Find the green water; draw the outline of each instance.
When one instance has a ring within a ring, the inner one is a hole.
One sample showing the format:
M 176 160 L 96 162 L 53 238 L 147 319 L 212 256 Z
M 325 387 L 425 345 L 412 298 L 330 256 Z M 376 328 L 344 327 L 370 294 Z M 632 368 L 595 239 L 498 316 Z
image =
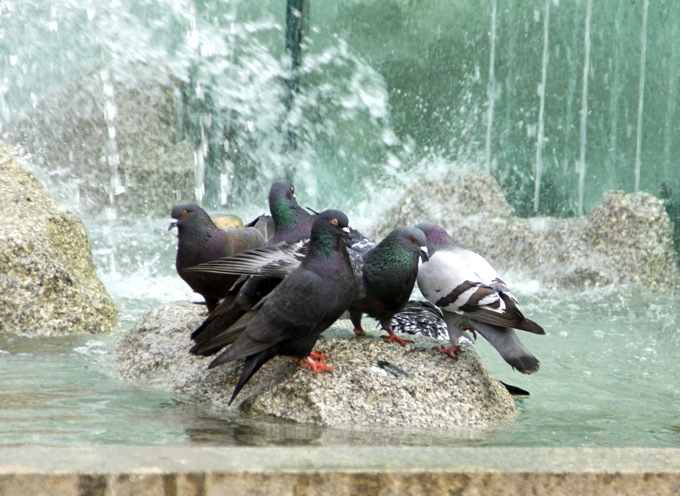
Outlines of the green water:
M 161 120 L 178 124 L 158 143 L 188 140 L 205 155 L 208 176 L 212 165 L 220 169 L 207 188 L 218 188 L 233 201 L 247 204 L 253 193 L 265 194 L 270 180 L 289 169 L 301 191 L 339 201 L 337 191 L 356 190 L 359 199 L 419 165 L 440 159 L 487 169 L 499 180 L 511 202 L 523 216 L 538 213 L 565 216 L 594 208 L 608 189 L 643 190 L 665 197 L 674 218 L 680 211 L 680 171 L 674 158 L 680 153 L 679 100 L 680 88 L 680 1 L 626 2 L 615 0 L 489 0 L 484 2 L 375 0 L 345 1 L 311 0 L 303 57 L 301 89 L 289 114 L 283 105 L 285 1 L 124 0 L 113 6 L 99 2 L 22 2 L 0 1 L 0 67 L 7 78 L 0 88 L 0 135 L 15 132 L 13 124 L 51 94 L 84 77 L 89 81 L 115 80 L 118 99 L 135 94 L 139 65 L 157 68 L 158 86 L 181 80 L 170 90 L 187 98 Z M 73 157 L 73 146 L 54 150 L 49 136 L 44 136 L 51 168 L 63 184 L 71 173 L 77 181 L 107 182 L 106 171 L 89 171 Z M 134 164 L 138 137 L 122 136 L 107 147 L 117 150 L 117 158 L 102 157 L 124 169 Z M 120 122 L 116 101 L 99 88 L 108 117 L 109 134 Z M 295 150 L 285 149 L 283 123 L 294 128 L 298 143 Z M 66 125 L 91 133 L 76 110 Z M 135 187 L 119 169 L 116 189 Z M 59 140 L 69 139 L 47 125 L 39 128 Z M 99 199 L 80 198 L 78 207 L 86 209 Z M 38 113 L 63 113 L 60 105 L 48 106 Z M 40 159 L 45 149 L 27 150 Z M 101 65 L 111 68 L 109 73 L 99 73 Z
M 512 371 L 490 346 L 480 338 L 477 346 L 483 361 L 500 380 L 530 390 L 531 397 L 517 400 L 518 414 L 514 424 L 484 433 L 435 431 L 431 432 L 391 429 L 330 429 L 260 418 L 256 419 L 215 411 L 157 389 L 130 386 L 117 380 L 108 352 L 144 311 L 169 300 L 196 299 L 172 269 L 175 241 L 173 233 L 167 233 L 165 218 L 132 223 L 90 226 L 95 256 L 102 278 L 116 300 L 121 313 L 121 328 L 111 337 L 34 338 L 0 336 L 0 444 L 92 444 L 339 445 L 370 445 L 619 446 L 676 446 L 680 441 L 680 333 L 680 309 L 674 296 L 643 293 L 639 288 L 598 288 L 578 292 L 550 289 L 509 274 L 526 314 L 541 323 L 548 330 L 548 336 L 522 335 L 523 342 L 543 363 L 540 372 L 528 377 Z
M 517 421 L 508 427 L 479 435 L 439 432 L 342 430 L 230 416 L 189 403 L 164 392 L 120 384 L 108 360 L 109 350 L 145 310 L 168 301 L 195 298 L 173 272 L 174 239 L 167 231 L 167 219 L 128 218 L 115 199 L 131 194 L 135 204 L 168 213 L 184 176 L 157 185 L 158 191 L 141 191 L 127 173 L 143 162 L 157 163 L 153 147 L 188 139 L 199 157 L 216 158 L 221 194 L 230 194 L 230 206 L 249 205 L 244 219 L 265 210 L 264 195 L 271 180 L 290 170 L 305 206 L 344 208 L 358 227 L 399 198 L 404 186 L 467 165 L 491 171 L 521 216 L 537 212 L 565 217 L 597 205 L 607 189 L 645 190 L 663 197 L 680 238 L 680 170 L 674 160 L 680 151 L 678 117 L 680 1 L 636 2 L 573 0 L 490 0 L 485 2 L 376 0 L 338 2 L 310 0 L 309 30 L 303 60 L 303 82 L 290 113 L 285 110 L 282 81 L 287 75 L 283 52 L 284 10 L 282 1 L 123 0 L 114 4 L 96 2 L 0 0 L 0 135 L 17 140 L 34 168 L 56 198 L 85 216 L 99 273 L 120 308 L 120 326 L 115 336 L 39 339 L 0 336 L 0 444 L 349 444 L 603 446 L 677 446 L 680 439 L 680 309 L 676 297 L 635 288 L 595 288 L 574 292 L 544 287 L 513 274 L 506 274 L 528 315 L 548 329 L 548 337 L 522 336 L 542 363 L 540 372 L 528 378 L 512 372 L 484 342 L 477 343 L 484 362 L 499 379 L 531 391 L 531 398 L 519 400 Z M 141 86 L 186 96 L 187 106 L 160 116 L 149 114 L 151 123 L 177 123 L 167 135 L 152 137 L 152 147 L 140 135 L 125 135 L 124 114 L 106 91 L 115 79 L 118 102 L 138 92 L 139 67 L 152 68 L 158 82 Z M 285 125 L 294 125 L 298 140 L 296 151 L 284 149 Z M 92 82 L 100 94 L 71 94 L 82 79 Z M 65 90 L 76 106 L 66 109 L 49 97 Z M 16 134 L 18 127 L 24 133 L 45 132 L 36 142 Z M 104 129 L 92 124 L 105 114 Z M 197 178 L 204 164 L 196 160 Z M 93 156 L 77 155 L 84 148 Z

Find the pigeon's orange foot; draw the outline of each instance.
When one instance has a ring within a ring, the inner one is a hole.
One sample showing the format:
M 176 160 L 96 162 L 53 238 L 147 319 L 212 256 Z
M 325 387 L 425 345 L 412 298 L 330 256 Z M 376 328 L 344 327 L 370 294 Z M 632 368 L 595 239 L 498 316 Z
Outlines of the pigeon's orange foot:
M 319 361 L 322 360 L 327 360 L 329 357 L 329 355 L 324 353 L 319 353 L 313 350 L 312 351 L 309 355 L 309 358 Z
M 328 365 L 325 360 L 316 361 L 309 356 L 304 359 L 300 360 L 299 364 L 301 368 L 309 368 L 312 372 L 316 374 L 320 371 L 331 371 L 335 369 L 332 365 Z
M 413 341 L 411 340 L 404 339 L 397 336 L 392 330 L 388 328 L 388 329 L 385 330 L 389 333 L 388 334 L 387 336 L 381 336 L 381 338 L 389 342 L 394 342 L 401 345 L 404 345 L 408 343 L 413 343 Z
M 356 336 L 365 336 L 365 332 L 361 326 L 358 326 L 353 329 L 353 330 Z
M 460 351 L 458 346 L 454 346 L 452 345 L 450 346 L 437 346 L 433 348 L 435 350 L 441 353 L 446 354 L 452 357 L 453 358 L 457 358 L 459 351 Z

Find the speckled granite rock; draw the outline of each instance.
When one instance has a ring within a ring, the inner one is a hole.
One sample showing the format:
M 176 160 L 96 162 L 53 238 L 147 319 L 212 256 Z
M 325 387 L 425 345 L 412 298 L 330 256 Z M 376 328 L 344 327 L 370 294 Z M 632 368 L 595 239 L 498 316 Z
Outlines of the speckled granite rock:
M 645 192 L 625 194 L 618 192 L 608 193 L 600 205 L 587 215 L 579 218 L 563 219 L 545 217 L 519 218 L 508 203 L 495 180 L 482 172 L 470 169 L 462 172 L 453 172 L 438 183 L 422 182 L 406 192 L 395 207 L 370 230 L 376 239 L 382 238 L 394 225 L 412 225 L 424 221 L 436 222 L 446 228 L 460 244 L 481 254 L 502 274 L 516 273 L 556 287 L 579 288 L 600 284 L 643 284 L 653 288 L 668 288 L 677 286 L 680 280 L 676 264 L 670 221 L 660 200 Z
M 356 426 L 387 425 L 423 428 L 485 427 L 498 425 L 515 417 L 514 401 L 503 386 L 482 366 L 475 350 L 469 347 L 455 360 L 431 350 L 434 341 L 419 336 L 417 344 L 404 347 L 386 344 L 378 338 L 379 332 L 369 333 L 369 338 L 355 339 L 348 321 L 339 321 L 323 335 L 316 347 L 318 351 L 329 353 L 336 370 L 332 373 L 313 374 L 298 368 L 290 357 L 277 357 L 263 366 L 244 388 L 231 407 L 241 411 L 330 426 Z M 205 308 L 187 303 L 170 303 L 147 312 L 119 343 L 112 354 L 121 378 L 130 382 L 156 385 L 225 409 L 242 366 L 239 362 L 207 370 L 210 359 L 189 355 L 190 333 L 203 320 Z
M 86 233 L 80 220 L 53 200 L 36 178 L 17 163 L 4 143 L 0 142 L 0 202 L 3 206 L 3 220 L 0 224 L 0 332 L 34 335 L 52 335 L 83 332 L 100 333 L 112 331 L 116 324 L 117 313 L 113 302 L 96 274 Z

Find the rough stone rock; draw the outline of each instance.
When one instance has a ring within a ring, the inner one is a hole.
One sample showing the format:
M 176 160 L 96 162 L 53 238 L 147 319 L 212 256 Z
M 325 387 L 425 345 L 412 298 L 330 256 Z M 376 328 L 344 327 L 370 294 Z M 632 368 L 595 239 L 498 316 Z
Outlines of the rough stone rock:
M 94 70 L 41 101 L 19 122 L 13 124 L 8 139 L 26 149 L 35 165 L 48 171 L 48 180 L 60 185 L 55 194 L 69 194 L 87 200 L 79 202 L 79 208 L 85 213 L 98 213 L 106 207 L 114 207 L 119 215 L 165 215 L 176 201 L 194 199 L 194 151 L 189 141 L 178 136 L 178 123 L 172 118 L 179 103 L 170 76 L 154 66 L 138 66 L 118 70 Z M 65 193 L 64 183 L 75 186 L 76 191 Z M 78 176 L 78 182 L 63 180 Z
M 628 284 L 643 284 L 655 289 L 676 287 L 680 280 L 676 263 L 670 220 L 661 201 L 648 193 L 640 192 L 627 194 L 612 192 L 606 195 L 602 203 L 586 216 L 568 219 L 544 217 L 518 218 L 494 179 L 479 171 L 471 169 L 461 172 L 456 171 L 436 182 L 423 182 L 409 189 L 391 210 L 371 230 L 375 239 L 380 239 L 396 225 L 411 225 L 426 221 L 442 225 L 461 245 L 482 255 L 501 273 L 521 274 L 550 286 L 568 288 L 582 288 L 593 285 Z
M 188 351 L 191 346 L 190 334 L 206 316 L 204 307 L 184 302 L 166 304 L 147 312 L 121 340 L 112 353 L 118 373 L 124 380 L 139 384 L 160 386 L 171 391 L 211 404 L 216 407 L 329 426 L 360 426 L 383 425 L 428 429 L 497 426 L 513 418 L 515 413 L 514 401 L 506 390 L 482 365 L 473 347 L 466 347 L 457 360 L 431 350 L 435 341 L 419 336 L 415 344 L 402 347 L 385 343 L 378 336 L 381 332 L 369 332 L 368 338 L 355 338 L 347 321 L 339 321 L 326 332 L 316 346 L 317 351 L 331 354 L 329 361 L 335 368 L 334 372 L 314 374 L 299 368 L 290 357 L 276 357 L 265 365 L 247 384 L 229 408 L 228 403 L 242 366 L 241 362 L 226 364 L 208 371 L 209 358 L 191 356 Z
M 3 206 L 3 220 L 0 224 L 0 332 L 34 335 L 53 335 L 83 332 L 98 333 L 110 332 L 116 325 L 117 313 L 113 302 L 95 272 L 89 242 L 82 222 L 74 215 L 54 201 L 35 177 L 16 162 L 5 144 L 0 141 L 0 202 Z

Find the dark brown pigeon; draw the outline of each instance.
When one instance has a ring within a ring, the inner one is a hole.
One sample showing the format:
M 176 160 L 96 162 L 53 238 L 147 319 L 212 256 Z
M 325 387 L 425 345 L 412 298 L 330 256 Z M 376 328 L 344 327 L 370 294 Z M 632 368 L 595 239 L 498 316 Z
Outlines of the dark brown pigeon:
M 187 268 L 223 257 L 240 253 L 248 249 L 258 247 L 265 243 L 265 238 L 261 230 L 255 227 L 248 227 L 221 229 L 216 226 L 208 214 L 199 205 L 192 203 L 180 203 L 173 207 L 171 213 L 172 221 L 168 229 L 177 228 L 178 242 L 175 265 L 179 275 L 193 290 L 203 296 L 209 312 L 215 309 L 219 300 L 224 297 L 231 286 L 237 280 L 238 276 L 199 273 L 186 271 Z
M 224 300 L 192 334 L 192 338 L 197 343 L 192 349 L 193 354 L 210 355 L 218 351 L 214 346 L 206 347 L 204 343 L 213 342 L 212 337 L 231 326 L 280 283 L 281 277 L 247 277 L 231 276 L 237 278 L 238 282 L 230 289 Z M 291 182 L 286 180 L 279 180 L 272 184 L 269 194 L 269 207 L 275 228 L 274 237 L 266 244 L 271 245 L 294 242 L 304 238 L 309 238 L 314 216 L 298 204 L 295 195 L 295 191 Z
M 243 370 L 231 398 L 231 402 L 256 371 L 265 363 L 276 355 L 287 355 L 302 359 L 314 369 L 325 366 L 325 362 L 319 364 L 308 358 L 320 334 L 341 316 L 351 302 L 355 281 L 347 250 L 349 239 L 348 220 L 344 213 L 337 210 L 326 210 L 316 218 L 311 229 L 311 235 L 307 254 L 298 268 L 293 271 L 266 297 L 232 326 L 213 338 L 218 341 L 218 347 L 229 345 L 227 349 L 209 364 L 211 368 L 233 360 L 246 359 Z

